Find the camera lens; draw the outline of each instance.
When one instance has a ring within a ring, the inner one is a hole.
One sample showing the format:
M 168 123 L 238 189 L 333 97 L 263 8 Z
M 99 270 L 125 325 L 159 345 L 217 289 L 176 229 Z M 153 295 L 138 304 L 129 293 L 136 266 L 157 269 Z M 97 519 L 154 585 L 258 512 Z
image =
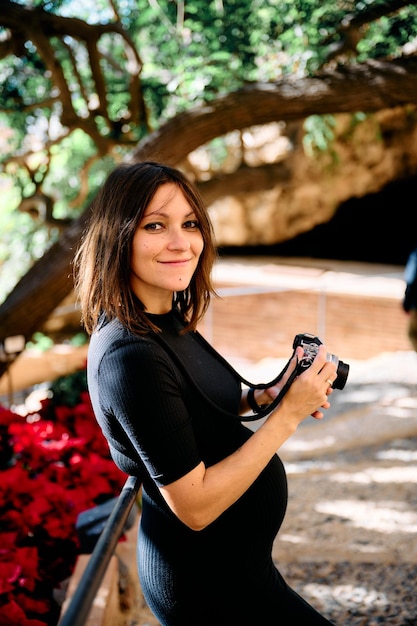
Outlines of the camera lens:
M 340 390 L 344 388 L 346 383 L 349 371 L 349 365 L 339 360 L 337 356 L 328 352 L 327 357 L 327 361 L 335 363 L 337 366 L 337 378 L 333 383 L 332 387 Z
M 337 369 L 337 377 L 332 386 L 337 389 L 342 390 L 345 386 L 347 379 L 349 371 L 349 365 L 343 362 L 344 361 L 339 361 Z

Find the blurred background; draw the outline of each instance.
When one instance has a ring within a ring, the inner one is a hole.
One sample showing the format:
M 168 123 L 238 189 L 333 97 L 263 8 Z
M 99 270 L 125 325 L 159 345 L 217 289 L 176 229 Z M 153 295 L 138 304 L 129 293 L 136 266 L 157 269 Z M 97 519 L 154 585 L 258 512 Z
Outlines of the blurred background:
M 317 334 L 334 354 L 351 366 L 346 388 L 331 395 L 332 405 L 320 427 L 309 419 L 283 447 L 293 498 L 276 552 L 305 592 L 342 626 L 415 625 L 415 495 L 417 355 L 408 338 L 409 315 L 403 309 L 406 263 L 416 244 L 417 163 L 417 4 L 401 0 L 0 0 L 0 8 L 0 494 L 1 541 L 0 622 L 12 626 L 32 623 L 55 626 L 80 549 L 75 529 L 77 514 L 118 494 L 125 477 L 116 474 L 87 399 L 85 373 L 88 344 L 73 291 L 72 263 L 92 202 L 109 171 L 120 162 L 154 158 L 182 169 L 198 186 L 208 206 L 219 250 L 213 278 L 219 297 L 214 299 L 199 329 L 242 375 L 254 382 L 272 380 L 288 361 L 296 333 Z M 107 610 L 103 623 L 150 624 L 153 617 L 131 605 L 139 596 L 136 582 L 133 592 L 122 597 L 123 621 Z M 114 580 L 116 598 L 127 579 L 124 572 Z

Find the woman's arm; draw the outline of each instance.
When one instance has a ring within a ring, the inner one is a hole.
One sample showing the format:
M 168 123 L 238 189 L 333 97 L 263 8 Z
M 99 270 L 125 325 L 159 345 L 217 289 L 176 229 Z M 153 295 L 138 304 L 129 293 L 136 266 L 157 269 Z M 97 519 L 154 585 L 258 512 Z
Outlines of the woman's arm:
M 336 365 L 326 361 L 326 348 L 322 344 L 313 363 L 308 369 L 295 379 L 282 401 L 253 435 L 235 452 L 218 463 L 208 468 L 202 463 L 181 478 L 170 484 L 159 488 L 170 508 L 182 522 L 194 530 L 202 530 L 212 522 L 242 496 L 263 470 L 280 447 L 296 430 L 299 424 L 309 415 L 321 420 L 323 414 L 317 407 L 328 409 L 329 380 L 334 381 L 336 377 Z M 279 392 L 278 385 L 267 390 L 266 398 L 256 394 L 255 399 L 261 403 L 269 397 L 269 403 Z M 288 375 L 296 365 L 295 356 Z

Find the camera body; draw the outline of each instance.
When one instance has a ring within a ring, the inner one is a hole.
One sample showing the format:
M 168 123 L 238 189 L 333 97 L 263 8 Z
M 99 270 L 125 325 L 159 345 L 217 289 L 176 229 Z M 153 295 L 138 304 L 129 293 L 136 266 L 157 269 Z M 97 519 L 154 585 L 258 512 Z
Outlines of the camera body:
M 297 368 L 299 373 L 311 366 L 317 354 L 319 347 L 323 342 L 316 336 L 306 333 L 295 335 L 293 346 L 294 351 L 299 345 L 304 349 L 304 355 L 300 359 Z M 337 366 L 337 377 L 332 386 L 336 389 L 342 390 L 345 386 L 349 371 L 349 365 L 340 360 L 336 355 L 327 352 L 327 361 L 335 363 Z

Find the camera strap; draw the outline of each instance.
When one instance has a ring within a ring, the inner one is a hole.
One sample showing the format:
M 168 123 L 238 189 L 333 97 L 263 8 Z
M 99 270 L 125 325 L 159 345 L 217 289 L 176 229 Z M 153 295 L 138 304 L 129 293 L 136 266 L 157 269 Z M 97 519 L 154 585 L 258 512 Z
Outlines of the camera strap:
M 297 366 L 287 380 L 276 397 L 272 400 L 270 404 L 260 406 L 252 405 L 252 412 L 242 415 L 230 412 L 217 405 L 203 390 L 181 358 L 169 343 L 162 337 L 160 333 L 154 333 L 153 338 L 161 345 L 171 358 L 179 367 L 185 376 L 192 384 L 206 402 L 219 412 L 230 418 L 236 419 L 240 421 L 255 421 L 265 417 L 271 413 L 281 401 L 287 392 L 293 381 L 299 373 Z M 204 339 L 200 333 L 196 332 L 195 336 L 204 347 L 207 350 L 213 354 L 232 374 L 236 378 L 244 385 L 251 389 L 266 389 L 275 385 L 281 380 L 288 368 L 293 356 L 293 354 L 281 372 L 272 380 L 266 383 L 257 383 L 253 384 L 244 378 Z
M 296 367 L 281 389 L 279 393 L 269 404 L 263 405 L 257 405 L 256 401 L 252 402 L 248 397 L 248 402 L 254 413 L 248 415 L 240 416 L 241 421 L 253 421 L 265 417 L 274 410 L 284 397 L 295 378 L 299 373 Z M 291 360 L 291 358 L 284 368 L 276 378 L 267 383 L 262 383 L 254 384 L 246 381 L 241 377 L 241 381 L 249 387 L 248 395 L 249 394 L 256 389 L 266 389 L 276 384 L 281 380 L 289 365 Z

